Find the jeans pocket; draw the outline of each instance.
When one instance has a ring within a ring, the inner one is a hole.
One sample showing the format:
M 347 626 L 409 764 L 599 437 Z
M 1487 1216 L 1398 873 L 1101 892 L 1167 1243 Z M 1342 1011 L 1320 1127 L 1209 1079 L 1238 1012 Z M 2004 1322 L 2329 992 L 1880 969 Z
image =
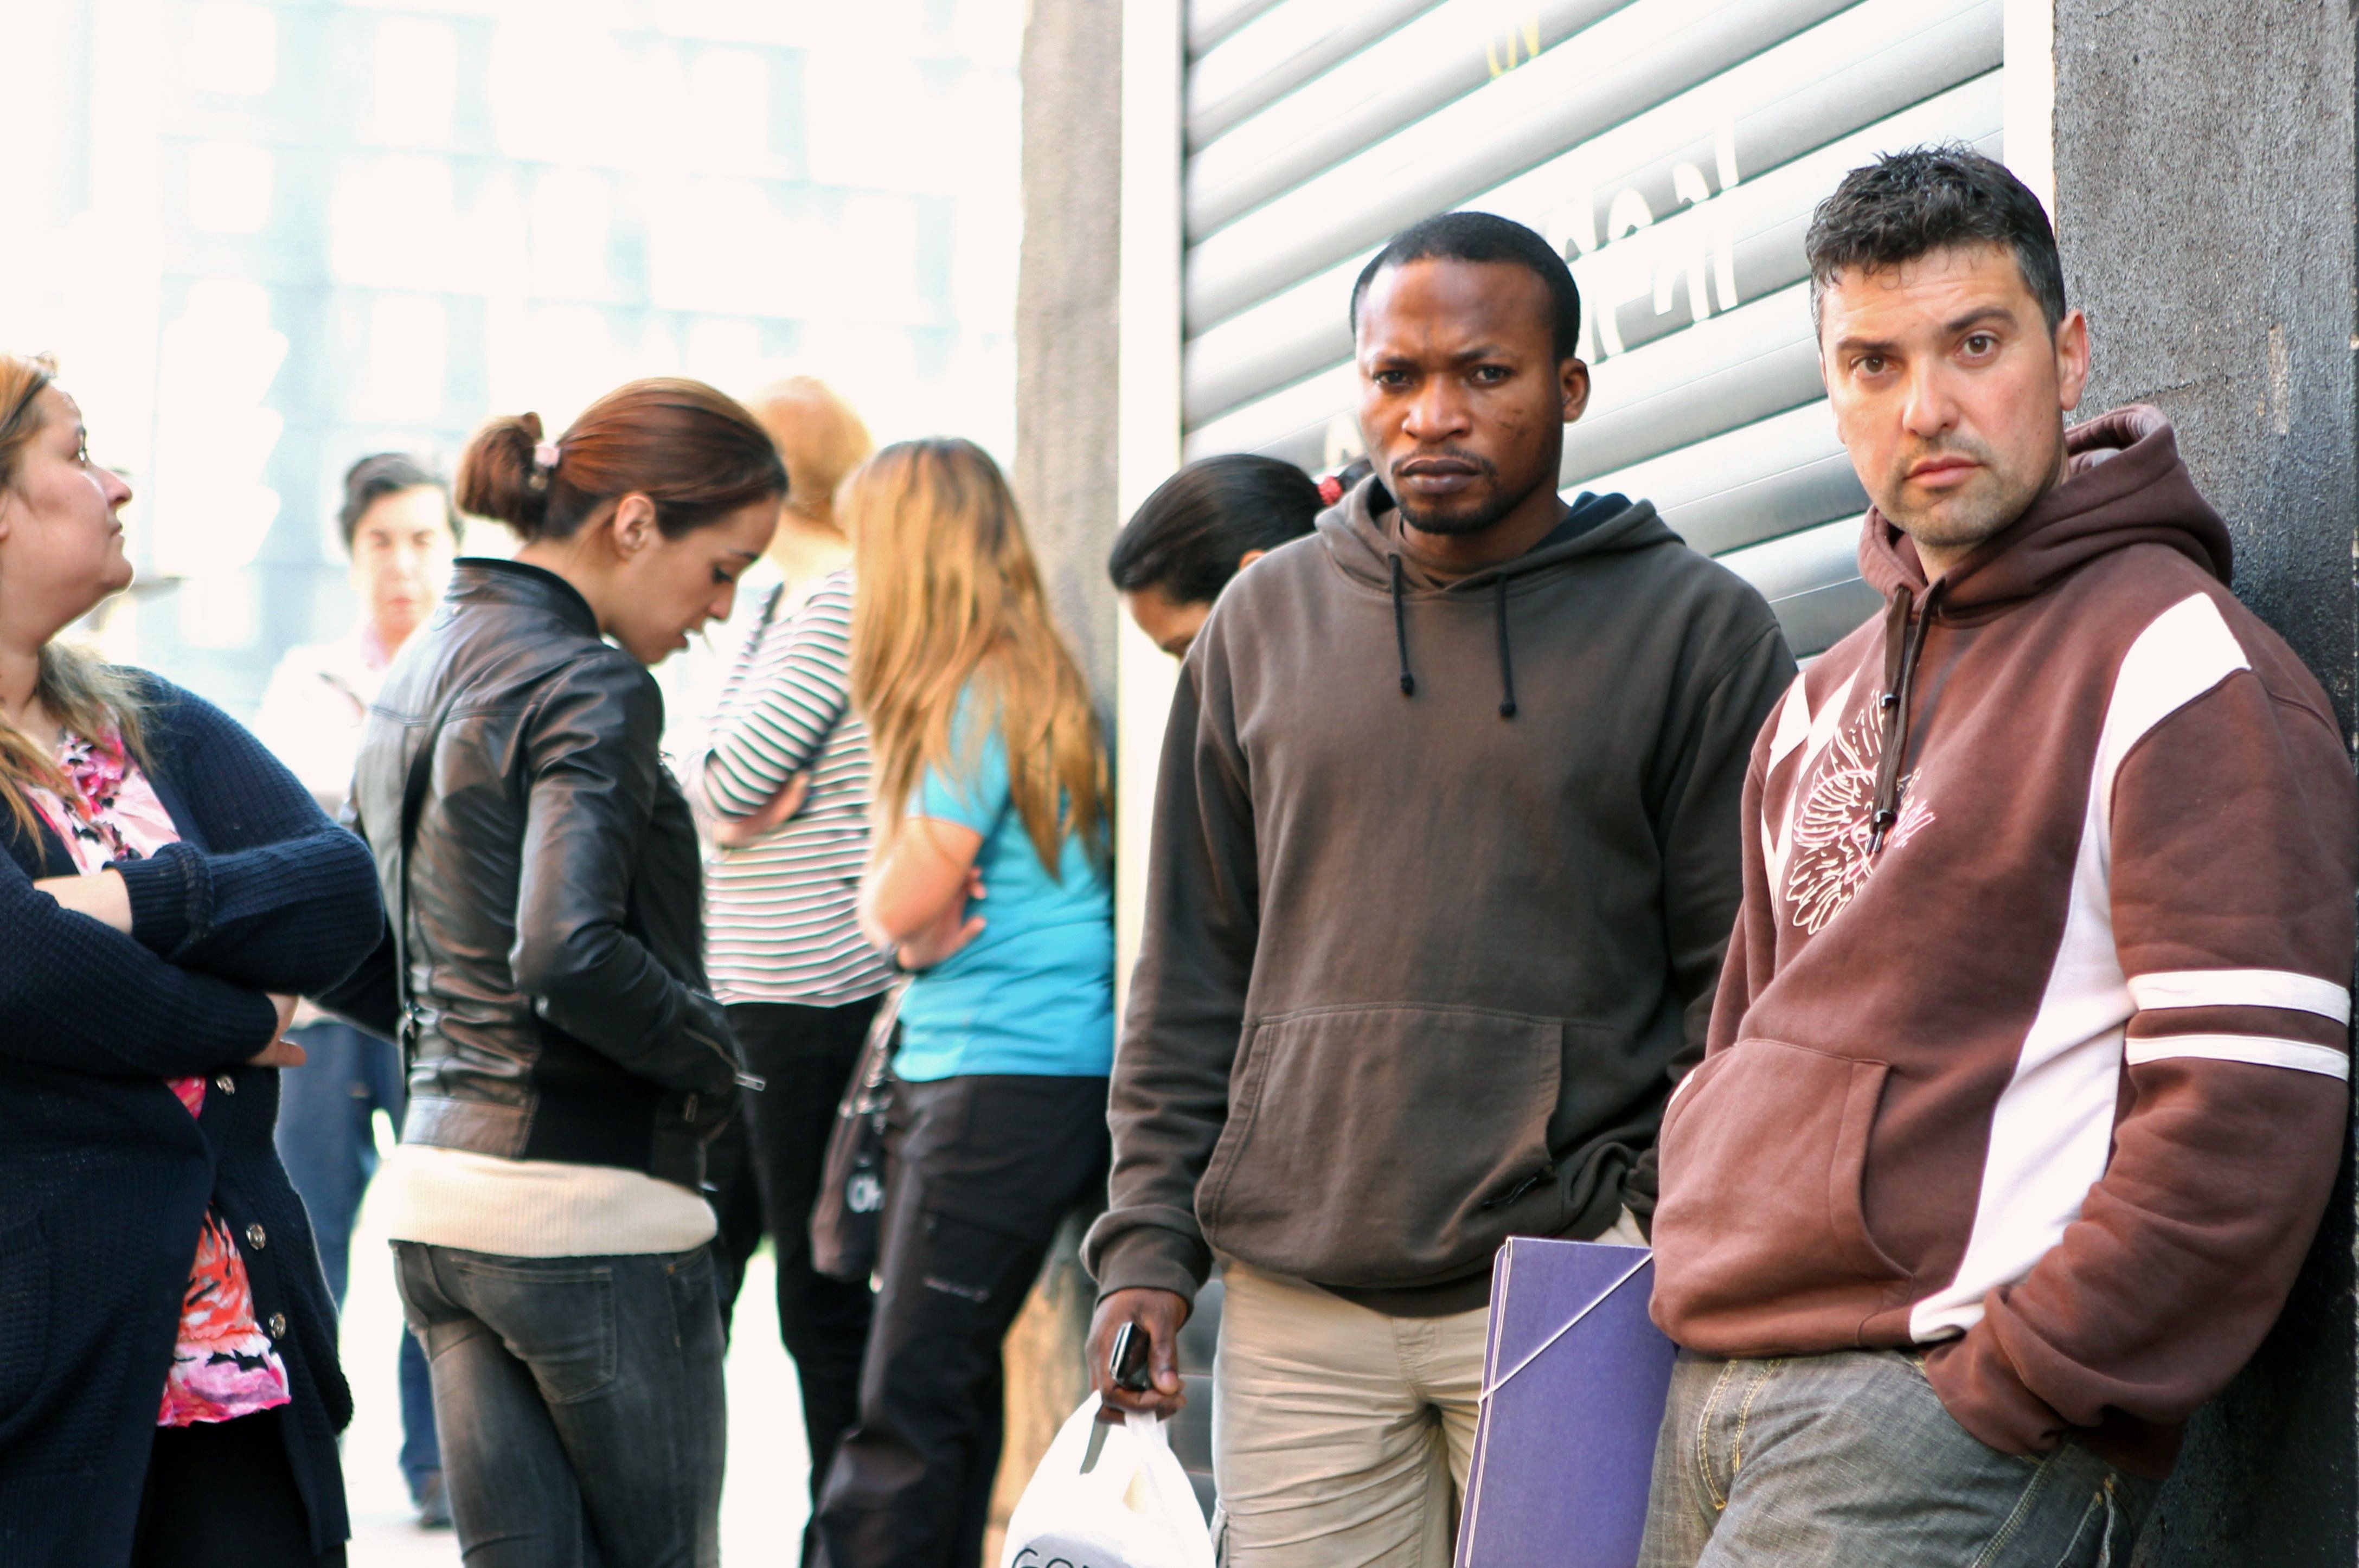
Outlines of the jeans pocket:
M 663 1270 L 672 1308 L 675 1345 L 690 1352 L 725 1354 L 725 1334 L 722 1325 L 716 1261 L 711 1244 L 663 1260 Z
M 394 1277 L 406 1327 L 423 1342 L 439 1313 L 447 1316 L 449 1309 L 435 1281 L 428 1245 L 397 1240 L 390 1242 Z
M 553 1406 L 579 1402 L 603 1395 L 615 1381 L 618 1355 L 614 1281 L 607 1265 L 577 1260 L 495 1259 L 477 1254 L 445 1254 L 463 1305 L 499 1337 L 509 1352 L 528 1367 L 544 1399 Z

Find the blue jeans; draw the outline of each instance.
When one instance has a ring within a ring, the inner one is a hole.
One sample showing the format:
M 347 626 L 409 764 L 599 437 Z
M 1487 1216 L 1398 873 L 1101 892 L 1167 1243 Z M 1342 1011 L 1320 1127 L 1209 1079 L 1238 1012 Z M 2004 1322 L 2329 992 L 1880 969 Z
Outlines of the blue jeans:
M 280 1159 L 310 1218 L 328 1286 L 340 1309 L 346 1295 L 353 1228 L 363 1196 L 378 1166 L 372 1116 L 382 1108 L 397 1130 L 404 1115 L 405 1087 L 398 1049 L 390 1043 L 341 1022 L 322 1022 L 291 1031 L 288 1037 L 307 1051 L 306 1065 L 280 1074 L 280 1107 L 276 1136 Z M 425 1355 L 411 1335 L 403 1333 L 397 1355 L 404 1440 L 398 1461 L 414 1498 L 441 1465 Z
M 445 1476 L 462 1552 L 470 1568 L 712 1568 L 719 1560 L 719 1513 L 725 1445 L 723 1346 L 711 1249 L 671 1254 L 534 1259 L 495 1256 L 417 1243 L 396 1242 L 396 1268 L 408 1318 L 427 1346 L 445 1444 Z
M 2075 1442 L 2045 1455 L 2017 1456 L 1988 1448 L 1951 1418 L 1912 1353 L 1885 1350 L 1840 1352 L 1768 1360 L 1723 1360 L 1681 1353 L 1674 1372 L 1656 1458 L 1642 1568 L 1875 1568 L 1919 1563 L 1972 1568 L 2125 1568 L 2158 1484 L 2120 1472 Z

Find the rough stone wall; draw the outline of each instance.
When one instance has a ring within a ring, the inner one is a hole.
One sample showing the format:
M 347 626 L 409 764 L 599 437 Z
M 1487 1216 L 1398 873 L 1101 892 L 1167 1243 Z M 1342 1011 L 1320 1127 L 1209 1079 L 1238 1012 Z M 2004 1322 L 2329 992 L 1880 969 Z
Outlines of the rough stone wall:
M 2354 21 L 2346 0 L 2056 0 L 2056 212 L 2068 285 L 2092 322 L 2096 379 L 2083 411 L 2147 400 L 2169 414 L 2196 479 L 2235 531 L 2238 594 L 2283 633 L 2325 683 L 2350 733 L 2359 678 L 2354 663 Z M 2346 1173 L 2291 1307 L 2243 1379 L 2200 1419 L 2136 1560 L 2152 1567 L 2354 1563 L 2355 1558 L 2353 1198 Z
M 1031 0 L 1021 58 L 1024 230 L 1016 304 L 1016 449 L 1012 480 L 1055 607 L 1103 709 L 1111 712 L 1115 672 L 1115 600 L 1103 567 L 1116 530 L 1121 6 L 1118 0 Z

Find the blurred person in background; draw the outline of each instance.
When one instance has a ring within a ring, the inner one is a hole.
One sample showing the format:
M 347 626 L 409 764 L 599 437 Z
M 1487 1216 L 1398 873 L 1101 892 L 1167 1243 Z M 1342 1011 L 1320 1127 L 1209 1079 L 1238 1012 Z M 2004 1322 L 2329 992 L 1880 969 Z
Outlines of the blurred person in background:
M 280 1073 L 303 1056 L 282 1038 L 299 993 L 332 985 L 365 957 L 382 923 L 366 854 L 252 736 L 209 704 L 151 674 L 102 664 L 59 635 L 132 579 L 117 514 L 131 492 L 90 456 L 81 413 L 45 362 L 0 355 L 0 1561 L 15 1566 L 342 1564 L 348 1527 L 335 1440 L 352 1410 L 335 1352 L 335 1315 L 303 1210 L 271 1146 Z
M 684 779 L 690 779 L 708 747 L 707 731 L 749 641 L 768 622 L 789 616 L 826 575 L 849 564 L 852 547 L 832 512 L 834 489 L 875 448 L 871 435 L 858 414 L 822 380 L 800 374 L 772 383 L 745 404 L 771 435 L 788 473 L 788 494 L 769 551 L 743 579 L 733 612 L 657 673 L 667 697 L 666 750 Z M 758 1226 L 758 1203 L 748 1185 L 742 1212 Z M 784 585 L 785 597 L 773 602 L 773 590 Z M 723 1216 L 723 1238 L 732 1234 L 730 1219 Z
M 398 452 L 363 457 L 347 470 L 338 520 L 351 563 L 350 580 L 361 613 L 344 635 L 332 642 L 291 647 L 281 658 L 264 696 L 255 730 L 332 815 L 341 811 L 350 790 L 353 764 L 367 710 L 393 657 L 440 601 L 462 535 L 443 479 L 419 458 Z
M 347 471 L 338 519 L 351 561 L 352 586 L 362 611 L 352 629 L 335 642 L 290 647 L 278 665 L 263 697 L 255 731 L 333 818 L 344 810 L 364 723 L 390 661 L 440 600 L 461 537 L 461 524 L 442 480 L 418 459 L 397 452 L 364 457 Z M 397 1129 L 403 1116 L 403 1068 L 393 1043 L 326 1016 L 307 1002 L 288 1035 L 307 1054 L 307 1070 L 284 1081 L 277 1132 L 280 1157 L 309 1212 L 332 1295 L 340 1310 L 346 1297 L 352 1230 L 364 1195 L 377 1165 L 373 1118 L 381 1109 Z M 450 1524 L 425 1355 L 414 1337 L 405 1331 L 399 1348 L 399 1382 L 404 1440 L 399 1463 L 422 1523 L 438 1528 Z
M 812 1269 L 809 1223 L 836 1112 L 894 968 L 860 933 L 854 903 L 870 841 L 871 764 L 865 727 L 850 704 L 850 636 L 853 592 L 849 551 L 831 510 L 834 487 L 869 452 L 868 434 L 855 414 L 818 382 L 786 383 L 755 405 L 786 462 L 790 490 L 769 555 L 788 574 L 770 588 L 737 654 L 690 783 L 716 846 L 707 866 L 707 968 L 744 1055 L 749 1079 L 734 1172 L 714 1174 L 728 1296 L 765 1227 L 774 1239 L 778 1326 L 799 1382 L 814 1501 L 842 1434 L 853 1423 L 872 1301 L 869 1281 L 835 1280 Z
M 863 929 L 916 975 L 901 1005 L 874 1324 L 861 1380 L 859 1420 L 839 1449 L 820 1505 L 821 1561 L 832 1568 L 966 1568 L 979 1560 L 1003 1435 L 1003 1342 L 1064 1215 L 1104 1176 L 1114 945 L 1106 852 L 1111 806 L 1106 757 L 1087 687 L 1049 612 L 1013 497 L 992 459 L 966 440 L 936 439 L 887 447 L 847 481 L 842 503 L 857 554 L 852 663 L 853 701 L 867 720 L 876 772 L 877 838 L 859 898 Z
M 703 1179 L 705 1145 L 734 1112 L 739 1064 L 725 1018 L 704 981 L 699 855 L 690 808 L 658 756 L 663 702 L 648 670 L 730 609 L 738 578 L 766 548 L 788 480 L 768 436 L 740 405 L 700 383 L 636 381 L 598 400 L 553 442 L 533 415 L 492 420 L 470 443 L 459 473 L 461 506 L 510 525 L 524 541 L 515 560 L 460 559 L 446 606 L 389 676 L 366 730 L 355 775 L 356 812 L 374 849 L 392 925 L 376 960 L 330 1000 L 359 1023 L 404 1036 L 411 1070 L 404 1132 L 379 1187 L 407 1315 L 429 1351 L 451 1503 L 464 1554 L 516 1568 L 687 1568 L 716 1563 L 725 1428 L 722 1334 Z
M 829 575 L 849 565 L 852 550 L 832 514 L 834 488 L 873 450 L 873 439 L 856 412 L 823 382 L 801 375 L 770 384 L 746 405 L 777 445 L 789 487 L 768 552 L 743 579 L 733 615 L 673 663 L 686 666 L 678 679 L 667 679 L 667 749 L 696 809 L 708 843 L 709 964 L 723 1003 L 794 1000 L 802 989 L 769 975 L 769 963 L 779 956 L 776 933 L 744 904 L 746 898 L 776 907 L 781 862 L 777 830 L 800 803 L 799 787 L 785 781 L 747 804 L 753 775 L 741 773 L 724 805 L 710 799 L 701 785 L 723 724 L 731 725 L 733 765 L 766 773 L 773 770 L 766 751 L 758 762 L 747 750 L 748 703 L 759 703 L 769 691 L 758 666 L 783 654 L 788 629 L 804 601 Z M 766 1229 L 762 1182 L 749 1141 L 756 1108 L 748 1101 L 746 1113 L 723 1131 L 709 1154 L 709 1178 L 721 1228 L 716 1243 L 725 1327 L 732 1318 L 745 1268 Z
M 1234 577 L 1278 546 L 1310 534 L 1324 502 L 1321 486 L 1292 463 L 1257 454 L 1232 453 L 1201 459 L 1180 469 L 1149 495 L 1118 534 L 1109 561 L 1109 574 L 1133 620 L 1161 650 L 1175 658 L 1183 657 L 1219 595 Z
M 832 507 L 837 488 L 875 449 L 872 436 L 859 415 L 832 388 L 817 377 L 803 375 L 780 380 L 756 395 L 749 406 L 777 444 L 788 474 L 789 491 L 767 557 L 788 587 L 788 610 L 826 578 L 852 562 L 852 544 Z

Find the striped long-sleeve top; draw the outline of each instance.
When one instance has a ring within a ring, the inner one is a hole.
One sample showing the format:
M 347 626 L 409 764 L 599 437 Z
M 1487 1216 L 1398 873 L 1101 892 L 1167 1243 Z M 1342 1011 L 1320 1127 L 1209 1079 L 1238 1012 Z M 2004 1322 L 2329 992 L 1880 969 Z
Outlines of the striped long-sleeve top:
M 848 568 L 830 575 L 789 616 L 777 614 L 783 585 L 735 659 L 712 724 L 699 784 L 707 808 L 726 820 L 756 814 L 798 773 L 811 775 L 808 795 L 794 817 L 746 846 L 718 850 L 708 870 L 708 968 L 714 992 L 723 1001 L 840 1005 L 878 994 L 894 978 L 886 957 L 870 946 L 857 928 L 854 898 L 869 849 L 871 761 L 864 724 L 848 700 L 853 576 Z

